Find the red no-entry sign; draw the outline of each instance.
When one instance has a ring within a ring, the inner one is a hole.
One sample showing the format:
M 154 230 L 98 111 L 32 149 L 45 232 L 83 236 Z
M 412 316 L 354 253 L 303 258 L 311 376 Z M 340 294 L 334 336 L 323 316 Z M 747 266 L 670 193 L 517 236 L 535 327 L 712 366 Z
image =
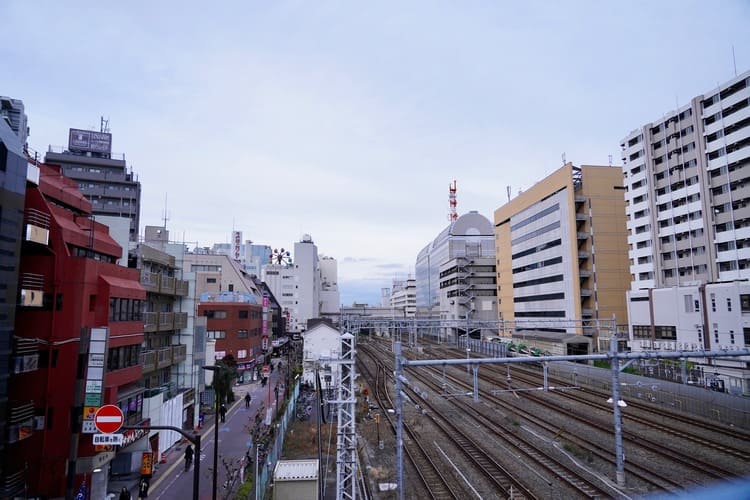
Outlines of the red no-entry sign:
M 105 405 L 98 409 L 94 418 L 94 422 L 97 429 L 102 433 L 108 434 L 117 432 L 123 424 L 124 420 L 124 416 L 120 408 L 115 405 Z

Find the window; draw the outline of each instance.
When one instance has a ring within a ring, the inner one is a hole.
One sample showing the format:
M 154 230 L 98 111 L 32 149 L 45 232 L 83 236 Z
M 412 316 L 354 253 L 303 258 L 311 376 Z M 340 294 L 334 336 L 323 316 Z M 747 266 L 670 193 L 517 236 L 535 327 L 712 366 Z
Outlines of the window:
M 227 318 L 227 314 L 225 310 L 205 310 L 203 315 L 210 319 L 225 319 Z
M 694 312 L 694 303 L 692 297 L 692 295 L 684 295 L 685 313 L 690 313 Z
M 249 316 L 249 310 L 239 310 L 239 319 L 247 319 Z
M 714 293 L 712 293 L 710 294 L 711 306 L 712 312 L 716 312 L 716 297 Z
M 634 338 L 650 338 L 651 334 L 650 325 L 633 325 L 633 334 Z
M 208 283 L 215 284 L 217 282 L 216 278 L 207 278 L 206 281 Z
M 732 302 L 731 298 L 727 298 L 726 300 L 727 304 L 727 311 L 731 312 L 732 310 Z
M 750 312 L 750 294 L 741 294 L 740 296 L 741 310 L 743 312 Z
M 238 338 L 243 339 L 248 338 L 248 330 L 246 329 L 241 329 L 237 331 L 237 336 Z
M 208 340 L 209 339 L 225 339 L 226 337 L 226 332 L 224 331 L 208 331 L 206 332 Z

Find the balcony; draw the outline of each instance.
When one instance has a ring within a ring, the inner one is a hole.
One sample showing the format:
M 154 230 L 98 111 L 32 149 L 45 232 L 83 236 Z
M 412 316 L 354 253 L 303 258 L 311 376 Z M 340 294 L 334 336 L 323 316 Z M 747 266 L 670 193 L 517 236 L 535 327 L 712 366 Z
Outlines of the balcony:
M 181 344 L 179 345 L 172 346 L 172 363 L 175 364 L 185 361 L 187 356 L 187 346 Z
M 579 278 L 582 279 L 586 279 L 591 277 L 592 276 L 592 272 L 591 270 L 583 269 L 579 269 Z
M 141 270 L 141 274 L 140 281 L 142 286 L 148 291 L 154 292 L 158 292 L 159 288 L 159 275 L 145 270 Z
M 153 312 L 143 312 L 144 326 L 144 332 L 148 333 L 157 331 L 158 317 L 159 313 Z
M 187 327 L 188 312 L 174 312 L 174 329 L 177 330 L 182 329 Z
M 590 252 L 584 251 L 578 251 L 578 259 L 580 260 L 584 260 L 589 259 L 591 255 Z
M 580 231 L 576 233 L 577 237 L 577 240 L 582 241 L 588 240 L 589 237 L 589 233 L 587 232 L 580 232 Z
M 157 368 L 163 368 L 172 365 L 172 347 L 167 347 L 156 350 L 156 354 Z
M 160 274 L 160 284 L 159 289 L 160 293 L 167 294 L 174 294 L 175 283 L 175 279 L 173 276 L 169 276 L 164 274 Z
M 24 217 L 25 231 L 25 241 L 35 242 L 47 246 L 49 243 L 49 233 L 50 215 L 35 209 L 30 208 L 25 211 Z
M 141 363 L 143 367 L 143 374 L 156 370 L 156 351 L 150 350 L 152 351 L 142 351 L 140 355 Z
M 591 289 L 583 288 L 580 289 L 580 294 L 581 298 L 591 297 L 593 293 Z
M 159 312 L 158 324 L 157 331 L 168 331 L 174 329 L 174 312 Z
M 185 297 L 189 294 L 189 281 L 176 279 L 175 281 L 174 294 L 178 296 Z

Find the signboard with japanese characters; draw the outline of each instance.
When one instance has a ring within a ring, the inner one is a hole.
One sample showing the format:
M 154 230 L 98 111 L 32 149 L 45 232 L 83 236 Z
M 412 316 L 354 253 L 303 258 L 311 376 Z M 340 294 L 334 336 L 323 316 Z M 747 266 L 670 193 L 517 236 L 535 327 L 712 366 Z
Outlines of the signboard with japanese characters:
M 123 441 L 123 434 L 93 434 L 93 445 L 122 445 Z

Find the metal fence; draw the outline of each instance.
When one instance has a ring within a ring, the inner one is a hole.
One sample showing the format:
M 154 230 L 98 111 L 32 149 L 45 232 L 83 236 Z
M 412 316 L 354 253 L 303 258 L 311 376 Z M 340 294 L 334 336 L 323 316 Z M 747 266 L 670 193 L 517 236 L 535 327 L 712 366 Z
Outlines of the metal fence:
M 620 373 L 620 392 L 623 399 L 636 399 L 667 408 L 679 410 L 720 423 L 750 430 L 750 398 L 741 397 L 693 385 L 683 384 L 627 373 Z M 610 370 L 584 364 L 565 362 L 549 363 L 548 374 L 570 381 L 571 385 L 588 386 L 610 392 L 612 379 Z
M 267 450 L 267 454 L 263 459 L 263 463 L 258 463 L 258 474 L 256 488 L 256 499 L 261 499 L 265 497 L 265 493 L 272 477 L 276 462 L 281 458 L 285 437 L 288 428 L 296 414 L 296 404 L 300 389 L 300 381 L 297 380 L 292 390 L 285 412 L 275 424 L 275 437 L 272 446 Z

